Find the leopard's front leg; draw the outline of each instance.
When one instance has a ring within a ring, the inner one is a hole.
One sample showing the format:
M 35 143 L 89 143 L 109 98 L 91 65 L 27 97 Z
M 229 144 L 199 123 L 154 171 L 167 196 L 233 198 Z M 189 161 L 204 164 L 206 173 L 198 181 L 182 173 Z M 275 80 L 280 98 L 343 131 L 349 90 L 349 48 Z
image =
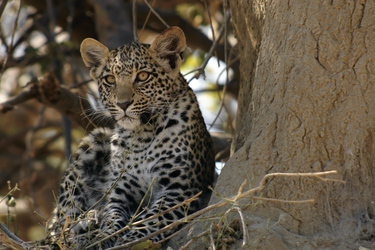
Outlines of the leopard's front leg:
M 133 226 L 123 237 L 116 242 L 116 245 L 120 245 L 140 239 L 153 233 L 157 234 L 149 239 L 153 242 L 157 243 L 179 230 L 183 226 L 182 224 L 162 233 L 158 233 L 157 232 L 166 226 L 180 219 L 185 217 L 192 212 L 197 211 L 199 206 L 198 201 L 194 201 L 190 203 L 180 206 L 164 214 L 164 212 L 180 204 L 185 200 L 184 193 L 182 190 L 166 190 L 165 192 L 161 193 L 159 198 L 146 210 L 146 212 L 134 218 Z M 195 194 L 200 192 L 197 189 L 194 193 Z
M 79 235 L 91 234 L 91 231 L 99 227 L 96 217 L 100 217 L 100 205 L 105 202 L 104 191 L 93 187 L 106 186 L 108 171 L 108 163 L 110 156 L 110 137 L 112 134 L 111 130 L 105 129 L 97 129 L 83 139 L 76 153 L 73 157 L 73 162 L 66 170 L 60 186 L 60 192 L 56 208 L 47 228 L 55 240 L 60 238 L 61 234 L 65 234 L 63 238 L 75 245 L 86 245 L 88 241 L 87 237 L 76 237 Z
M 103 211 L 100 224 L 100 233 L 97 237 L 101 239 L 100 247 L 107 248 L 114 246 L 116 242 L 126 234 L 128 230 L 123 230 L 131 220 L 131 216 L 137 211 L 142 211 L 142 206 L 140 202 L 144 197 L 147 191 L 146 187 L 135 189 L 130 185 L 130 179 L 131 177 L 134 185 L 134 179 L 138 178 L 135 176 L 124 175 L 118 177 L 119 179 L 113 181 L 114 185 L 110 188 L 111 190 L 108 196 L 108 202 Z M 143 206 L 146 206 L 147 201 Z
M 142 207 L 138 203 L 139 209 L 135 209 L 138 207 L 128 199 L 124 198 L 132 194 L 126 194 L 120 199 L 125 202 L 113 202 L 109 204 L 104 213 L 105 223 L 102 224 L 101 229 L 104 233 L 103 237 L 114 236 L 106 241 L 100 246 L 105 247 L 111 247 L 115 245 L 120 245 L 142 238 L 155 232 L 175 221 L 184 217 L 190 213 L 198 210 L 199 205 L 197 201 L 181 206 L 162 215 L 160 214 L 184 201 L 186 195 L 183 188 L 177 189 L 174 188 L 170 190 L 166 189 L 150 198 L 151 203 L 148 203 L 148 197 L 147 196 Z M 170 235 L 182 227 L 177 227 L 169 231 L 154 236 L 150 239 L 156 243 Z M 199 189 L 190 189 L 192 196 L 197 193 L 199 193 Z M 129 211 L 129 207 L 133 207 L 133 211 Z M 123 230 L 126 226 L 130 227 L 126 230 Z M 131 204 L 131 206 L 126 205 Z

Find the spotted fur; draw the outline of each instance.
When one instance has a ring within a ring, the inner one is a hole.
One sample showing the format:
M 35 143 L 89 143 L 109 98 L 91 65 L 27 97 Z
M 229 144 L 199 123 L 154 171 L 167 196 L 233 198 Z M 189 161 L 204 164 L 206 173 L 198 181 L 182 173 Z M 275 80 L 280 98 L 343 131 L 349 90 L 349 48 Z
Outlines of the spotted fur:
M 167 210 L 200 192 L 203 192 L 199 199 L 120 233 L 100 243 L 96 247 L 107 248 L 144 237 L 179 219 L 206 206 L 210 193 L 209 186 L 213 184 L 214 168 L 213 147 L 194 94 L 179 71 L 183 58 L 182 54 L 185 48 L 185 36 L 179 28 L 173 27 L 160 34 L 151 45 L 132 43 L 110 51 L 103 45 L 93 39 L 86 39 L 81 46 L 81 52 L 84 62 L 90 69 L 90 75 L 97 81 L 101 101 L 116 122 L 115 129 L 98 128 L 84 138 L 73 158 L 73 163 L 66 171 L 60 187 L 60 194 L 53 218 L 50 223 L 50 231 L 57 239 L 62 228 L 66 228 L 64 233 L 69 236 L 70 248 L 81 248 L 106 237 L 123 228 L 128 224 L 148 218 Z M 176 228 L 153 237 L 151 241 L 158 242 L 172 234 Z

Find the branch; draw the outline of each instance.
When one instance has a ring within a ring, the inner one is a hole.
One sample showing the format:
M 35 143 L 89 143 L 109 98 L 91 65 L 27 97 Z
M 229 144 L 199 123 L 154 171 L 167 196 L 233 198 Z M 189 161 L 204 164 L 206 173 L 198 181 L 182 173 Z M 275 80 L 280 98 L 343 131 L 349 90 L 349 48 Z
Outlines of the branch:
M 1 17 L 6 6 L 8 2 L 8 0 L 1 0 L 0 5 L 0 17 Z
M 9 46 L 7 48 L 7 56 L 5 59 L 2 63 L 0 71 L 0 75 L 2 75 L 4 71 L 7 64 L 8 58 L 13 56 L 13 53 L 14 49 L 13 44 L 15 36 L 16 31 L 18 26 L 19 16 L 20 18 L 21 7 L 22 7 L 20 2 L 19 8 L 18 6 L 17 16 L 15 20 L 12 33 L 10 37 L 11 39 Z M 5 6 L 4 7 L 5 9 Z
M 13 245 L 15 243 L 19 246 L 21 245 L 23 247 L 33 247 L 33 246 L 27 243 L 21 239 L 19 238 L 12 232 L 2 223 L 0 221 L 0 229 L 3 230 L 5 234 L 9 237 L 10 241 L 9 243 Z M 12 248 L 15 247 L 14 245 Z M 8 246 L 10 246 L 9 244 Z
M 45 76 L 38 80 L 36 79 L 32 80 L 17 96 L 12 97 L 7 101 L 1 104 L 0 105 L 0 112 L 5 113 L 13 109 L 17 105 L 32 99 L 36 99 L 45 106 L 53 108 L 63 114 L 82 127 L 90 131 L 96 127 L 111 127 L 115 123 L 110 118 L 106 119 L 97 119 L 95 113 L 87 111 L 92 109 L 89 102 L 85 99 L 61 86 L 55 76 L 51 73 L 47 73 Z
M 17 96 L 13 96 L 9 98 L 6 102 L 0 104 L 0 112 L 2 113 L 6 113 L 11 110 L 18 104 L 25 102 L 37 96 L 37 89 L 29 86 L 22 90 Z M 33 85 L 36 80 L 37 79 L 33 79 L 30 83 L 27 84 Z

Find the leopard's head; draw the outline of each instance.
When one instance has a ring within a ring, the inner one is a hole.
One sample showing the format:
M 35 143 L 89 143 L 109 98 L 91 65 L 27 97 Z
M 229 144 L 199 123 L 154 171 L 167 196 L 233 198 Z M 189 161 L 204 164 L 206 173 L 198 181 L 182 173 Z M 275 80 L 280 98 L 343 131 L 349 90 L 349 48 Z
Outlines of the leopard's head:
M 151 116 L 160 111 L 156 111 L 169 102 L 169 98 L 175 94 L 179 89 L 177 78 L 180 77 L 180 67 L 183 60 L 183 54 L 186 44 L 186 39 L 184 34 L 180 28 L 176 27 L 172 27 L 163 32 L 149 45 L 137 43 L 133 43 L 125 45 L 111 51 L 105 46 L 94 39 L 88 38 L 83 41 L 81 45 L 81 55 L 86 66 L 89 67 L 91 77 L 98 82 L 98 87 L 101 101 L 105 107 L 109 110 L 113 118 L 119 123 L 126 127 L 135 127 L 147 122 Z

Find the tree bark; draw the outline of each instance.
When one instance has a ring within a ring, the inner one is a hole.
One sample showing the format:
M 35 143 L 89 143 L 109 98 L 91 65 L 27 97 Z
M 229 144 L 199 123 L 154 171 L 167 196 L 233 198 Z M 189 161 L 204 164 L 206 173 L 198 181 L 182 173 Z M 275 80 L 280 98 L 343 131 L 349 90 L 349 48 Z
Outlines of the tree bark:
M 374 42 L 375 34 L 375 1 L 314 1 L 306 0 L 284 1 L 268 1 L 265 10 L 264 28 L 262 33 L 262 21 L 256 22 L 250 21 L 255 15 L 262 16 L 262 1 L 230 1 L 234 24 L 241 51 L 241 85 L 236 133 L 232 147 L 234 152 L 218 179 L 215 190 L 221 197 L 213 195 L 210 204 L 236 194 L 241 183 L 246 179 L 255 187 L 265 174 L 279 172 L 301 173 L 337 170 L 338 174 L 329 178 L 342 180 L 346 183 L 302 177 L 274 177 L 259 196 L 285 200 L 315 199 L 313 203 L 293 204 L 282 202 L 253 202 L 249 199 L 244 203 L 251 204 L 250 208 L 241 203 L 235 204 L 243 209 L 249 245 L 257 249 L 356 249 L 360 247 L 373 248 L 375 197 L 375 83 L 375 46 Z M 261 44 L 258 57 L 252 38 L 261 35 Z M 256 68 L 248 61 L 257 58 Z M 236 242 L 232 249 L 238 249 L 242 242 Z M 215 213 L 223 212 L 235 205 L 231 205 Z
M 244 114 L 248 113 L 250 104 L 252 99 L 253 84 L 255 71 L 261 43 L 264 24 L 265 10 L 265 1 L 261 0 L 257 1 L 230 1 L 230 8 L 236 36 L 237 35 L 240 60 L 240 77 L 240 89 L 244 91 L 239 91 L 238 102 L 238 106 L 236 122 L 236 126 L 232 148 L 232 153 L 242 146 L 245 141 L 247 136 L 250 134 L 253 120 L 239 114 Z
M 324 182 L 309 178 L 275 178 L 263 193 L 264 197 L 292 200 L 314 198 L 314 204 L 289 204 L 264 202 L 256 207 L 255 215 L 264 220 L 270 219 L 279 222 L 268 242 L 279 242 L 274 240 L 281 236 L 285 247 L 346 247 L 371 246 L 371 242 L 365 240 L 375 231 L 371 223 L 374 217 L 375 179 L 374 159 L 375 141 L 374 121 L 375 113 L 375 69 L 374 20 L 375 4 L 370 1 L 321 1 L 297 0 L 292 2 L 282 1 L 268 1 L 260 51 L 255 71 L 241 69 L 242 75 L 249 74 L 241 79 L 242 93 L 252 93 L 248 103 L 241 101 L 237 134 L 233 147 L 236 152 L 225 167 L 215 190 L 221 194 L 237 191 L 239 185 L 243 180 L 238 178 L 238 173 L 246 174 L 256 184 L 266 173 L 281 172 L 314 172 L 328 170 L 337 170 L 339 174 L 335 178 L 345 180 L 345 184 L 337 182 Z M 237 35 L 243 47 L 241 63 L 246 60 L 248 47 L 252 45 L 243 41 L 244 27 L 251 31 L 255 28 L 252 24 L 244 26 L 243 21 L 234 19 Z M 238 3 L 232 1 L 233 12 L 237 12 L 241 9 Z M 297 236 L 303 236 L 304 241 L 298 243 L 292 240 Z M 252 73 L 255 81 L 251 85 Z M 288 230 L 287 235 L 281 228 Z M 249 6 L 255 2 L 248 1 Z

